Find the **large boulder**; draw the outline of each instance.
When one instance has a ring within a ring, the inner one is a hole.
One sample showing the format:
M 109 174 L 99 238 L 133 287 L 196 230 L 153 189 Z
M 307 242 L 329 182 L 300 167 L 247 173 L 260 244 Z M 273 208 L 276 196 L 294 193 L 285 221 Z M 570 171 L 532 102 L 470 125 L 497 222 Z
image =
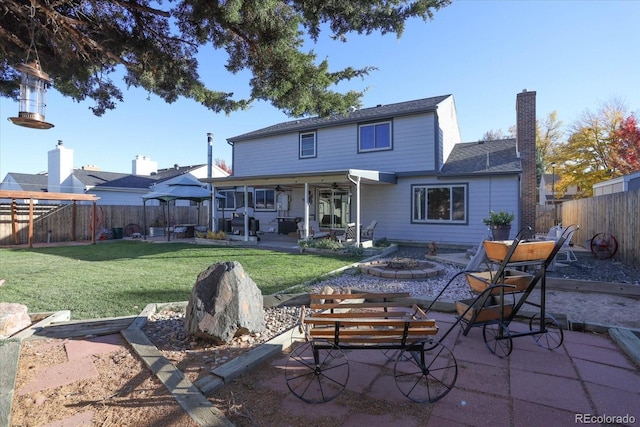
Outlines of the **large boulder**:
M 30 326 L 31 324 L 31 320 L 28 313 L 28 309 L 25 305 L 16 303 L 0 303 L 0 339 L 4 339 L 9 337 L 15 333 Z
M 262 293 L 255 283 L 245 272 L 240 263 L 233 261 L 213 264 L 206 270 L 199 275 L 193 288 L 186 311 L 185 328 L 188 333 L 200 338 L 220 344 L 228 343 L 236 336 L 247 334 L 264 332 L 265 326 Z

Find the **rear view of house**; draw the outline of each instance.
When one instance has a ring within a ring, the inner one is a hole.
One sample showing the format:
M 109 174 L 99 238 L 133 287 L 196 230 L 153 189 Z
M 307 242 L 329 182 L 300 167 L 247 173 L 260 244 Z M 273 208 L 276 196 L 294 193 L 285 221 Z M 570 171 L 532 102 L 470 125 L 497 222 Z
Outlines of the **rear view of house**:
M 518 134 L 516 139 L 466 143 L 461 142 L 454 99 L 452 94 L 350 111 L 349 115 L 295 120 L 278 124 L 231 138 L 234 171 L 233 176 L 207 179 L 225 197 L 213 214 L 218 218 L 228 218 L 235 213 L 247 213 L 260 221 L 261 229 L 288 232 L 292 223 L 301 220 L 316 220 L 325 228 L 343 228 L 351 222 L 359 227 L 377 221 L 376 236 L 404 243 L 433 241 L 466 244 L 475 243 L 488 233 L 482 219 L 491 210 L 507 210 L 517 215 L 513 227 L 516 231 L 522 225 L 533 225 L 536 199 L 535 164 L 535 91 L 519 93 L 516 102 Z M 224 222 L 216 221 L 217 227 L 224 226 Z

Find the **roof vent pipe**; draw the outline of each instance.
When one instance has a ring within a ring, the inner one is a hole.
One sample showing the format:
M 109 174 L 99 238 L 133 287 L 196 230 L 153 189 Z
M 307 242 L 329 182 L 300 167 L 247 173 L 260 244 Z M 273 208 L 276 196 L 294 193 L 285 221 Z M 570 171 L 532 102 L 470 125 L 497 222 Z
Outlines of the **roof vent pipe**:
M 213 142 L 213 134 L 211 133 L 207 133 L 208 149 L 208 167 L 207 178 L 212 178 L 213 154 L 212 150 Z

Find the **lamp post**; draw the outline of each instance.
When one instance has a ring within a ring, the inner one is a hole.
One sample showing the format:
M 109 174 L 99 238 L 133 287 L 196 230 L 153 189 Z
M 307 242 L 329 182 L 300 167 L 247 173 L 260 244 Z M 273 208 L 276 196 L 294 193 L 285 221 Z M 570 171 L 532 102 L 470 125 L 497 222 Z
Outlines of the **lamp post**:
M 552 169 L 552 202 L 554 206 L 554 226 L 558 225 L 557 218 L 557 205 L 555 199 L 555 171 L 556 163 L 552 161 L 551 165 Z

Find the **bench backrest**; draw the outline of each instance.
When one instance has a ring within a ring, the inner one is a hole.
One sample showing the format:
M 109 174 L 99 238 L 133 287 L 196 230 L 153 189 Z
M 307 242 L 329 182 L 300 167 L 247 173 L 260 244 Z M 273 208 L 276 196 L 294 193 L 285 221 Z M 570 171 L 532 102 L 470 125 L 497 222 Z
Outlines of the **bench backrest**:
M 407 344 L 424 339 L 428 336 L 436 334 L 438 330 L 435 320 L 427 318 L 426 314 L 416 305 L 405 300 L 411 295 L 407 293 L 358 293 L 354 294 L 312 294 L 310 307 L 313 311 L 311 317 L 303 318 L 302 322 L 305 326 L 309 338 L 317 340 L 324 340 L 344 348 L 360 348 L 372 344 L 385 348 L 404 348 Z

